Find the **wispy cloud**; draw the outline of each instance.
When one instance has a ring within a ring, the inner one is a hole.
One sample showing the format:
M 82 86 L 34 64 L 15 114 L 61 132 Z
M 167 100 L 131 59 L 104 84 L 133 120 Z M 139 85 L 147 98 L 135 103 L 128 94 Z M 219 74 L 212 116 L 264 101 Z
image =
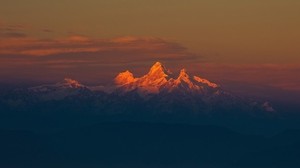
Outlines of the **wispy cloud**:
M 82 81 L 101 82 L 106 82 L 110 80 L 119 72 L 128 69 L 132 70 L 137 76 L 145 73 L 154 61 L 161 61 L 176 72 L 181 68 L 186 68 L 192 73 L 219 82 L 234 81 L 247 83 L 255 85 L 264 85 L 283 89 L 300 91 L 300 79 L 296 77 L 300 74 L 300 63 L 290 64 L 234 64 L 208 63 L 203 61 L 202 57 L 197 54 L 189 52 L 187 48 L 178 43 L 159 38 L 147 37 L 131 37 L 131 36 L 108 39 L 98 39 L 81 36 L 71 36 L 66 38 L 54 39 L 40 39 L 28 37 L 16 34 L 8 36 L 3 36 L 0 39 L 0 74 L 1 80 L 7 80 L 20 77 L 30 79 L 42 80 L 46 79 L 51 80 L 60 80 L 66 76 L 75 78 Z
M 156 61 L 165 61 L 175 63 L 193 61 L 199 59 L 199 55 L 191 53 L 184 47 L 177 43 L 168 41 L 160 38 L 146 37 L 124 37 L 109 39 L 95 39 L 82 36 L 69 36 L 71 37 L 56 39 L 39 39 L 27 37 L 21 38 L 8 37 L 0 39 L 0 66 L 6 71 L 1 73 L 2 74 L 6 73 L 6 76 L 13 76 L 15 71 L 29 68 L 37 74 L 42 73 L 51 76 L 57 74 L 59 76 L 72 74 L 78 76 L 84 74 L 91 74 L 91 71 L 99 76 L 99 73 L 115 75 L 115 70 L 120 70 L 125 67 L 135 67 L 132 69 L 137 69 L 141 64 L 151 66 L 149 65 Z M 30 71 L 30 72 L 28 76 L 29 76 L 35 73 Z M 81 78 L 88 76 L 84 75 Z
M 24 30 L 25 28 L 25 26 L 21 25 L 9 25 L 5 24 L 2 20 L 2 23 L 0 20 L 0 39 L 14 38 L 22 38 L 27 37 L 27 35 Z
M 31 31 L 37 32 L 43 34 L 47 34 L 55 32 L 52 29 L 48 28 L 35 28 L 35 30 L 32 26 L 24 24 L 11 24 L 4 21 L 0 19 L 0 40 L 5 40 L 8 38 L 21 38 L 28 37 Z
M 14 32 L 10 31 L 12 32 L 3 32 L 5 33 L 1 32 L 0 35 L 0 37 L 9 38 L 23 38 L 27 36 L 25 33 L 19 32 Z

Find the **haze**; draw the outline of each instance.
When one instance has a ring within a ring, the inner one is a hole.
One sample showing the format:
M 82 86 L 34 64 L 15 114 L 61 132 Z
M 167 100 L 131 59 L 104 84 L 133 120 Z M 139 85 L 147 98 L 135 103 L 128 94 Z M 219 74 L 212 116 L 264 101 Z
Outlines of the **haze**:
M 22 80 L 47 81 L 56 81 L 68 77 L 73 77 L 84 82 L 97 83 L 108 83 L 121 70 L 131 69 L 137 74 L 143 74 L 154 61 L 161 61 L 165 63 L 172 69 L 178 70 L 184 68 L 218 82 L 229 80 L 274 86 L 282 89 L 299 90 L 299 80 L 295 77 L 299 73 L 300 55 L 300 20 L 300 2 L 295 0 L 266 0 L 240 1 L 234 0 L 224 1 L 220 0 L 204 1 L 193 0 L 181 1 L 154 0 L 150 1 L 132 0 L 115 0 L 105 1 L 89 0 L 85 1 L 73 0 L 46 0 L 42 1 L 32 0 L 16 0 L 12 1 L 2 0 L 0 4 L 0 46 L 1 71 L 0 75 L 3 81 L 18 81 Z M 43 58 L 35 56 L 48 56 Z

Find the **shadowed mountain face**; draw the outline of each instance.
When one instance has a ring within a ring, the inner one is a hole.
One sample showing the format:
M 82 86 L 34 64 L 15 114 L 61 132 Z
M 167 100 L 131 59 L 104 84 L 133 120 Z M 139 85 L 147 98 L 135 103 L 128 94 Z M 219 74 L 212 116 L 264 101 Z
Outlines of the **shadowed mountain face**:
M 116 85 L 107 87 L 101 86 L 91 87 L 82 85 L 78 81 L 67 78 L 63 81 L 55 84 L 37 86 L 26 89 L 17 89 L 1 96 L 1 103 L 8 106 L 15 107 L 14 104 L 22 104 L 26 106 L 29 103 L 43 103 L 49 101 L 64 101 L 64 100 L 88 98 L 106 102 L 116 101 L 121 103 L 125 101 L 133 103 L 138 106 L 138 102 L 143 102 L 147 112 L 147 106 L 153 102 L 159 106 L 165 106 L 168 108 L 161 111 L 166 110 L 171 113 L 174 111 L 174 104 L 186 106 L 186 111 L 192 111 L 196 113 L 216 111 L 221 110 L 218 108 L 225 108 L 222 110 L 238 109 L 242 110 L 255 111 L 252 109 L 268 112 L 273 112 L 275 111 L 268 102 L 260 102 L 260 100 L 252 101 L 246 99 L 248 98 L 241 98 L 234 95 L 229 92 L 225 91 L 218 85 L 206 79 L 196 76 L 190 76 L 185 69 L 181 70 L 177 78 L 167 69 L 162 64 L 158 62 L 152 66 L 147 74 L 139 78 L 135 78 L 131 72 L 127 71 L 120 73 L 114 80 Z
M 31 87 L 24 89 L 14 89 L 10 91 L 3 92 L 0 97 L 1 115 L 1 125 L 7 127 L 19 128 L 24 126 L 32 128 L 50 127 L 47 124 L 55 122 L 55 127 L 63 127 L 71 125 L 115 121 L 163 122 L 174 123 L 212 124 L 229 127 L 239 131 L 246 131 L 271 134 L 282 129 L 295 125 L 297 117 L 291 117 L 273 107 L 269 101 L 237 96 L 227 91 L 223 90 L 221 86 L 201 77 L 189 75 L 183 68 L 178 75 L 174 75 L 165 66 L 158 62 L 152 66 L 147 74 L 141 77 L 135 77 L 131 72 L 127 71 L 118 74 L 114 80 L 116 85 L 110 86 L 86 86 L 75 80 L 67 78 L 63 81 L 58 83 Z
M 37 118 L 41 119 L 48 118 L 49 123 L 51 119 L 58 123 L 65 118 L 72 118 L 71 122 L 78 123 L 89 123 L 95 120 L 108 121 L 134 121 L 184 123 L 201 123 L 214 124 L 251 130 L 248 126 L 254 124 L 256 130 L 261 131 L 259 127 L 267 122 L 274 122 L 273 119 L 280 116 L 268 101 L 255 100 L 244 97 L 239 97 L 229 92 L 222 89 L 219 85 L 201 77 L 189 75 L 183 68 L 177 76 L 157 61 L 150 69 L 148 73 L 141 77 L 135 77 L 131 72 L 127 71 L 118 74 L 114 80 L 116 85 L 110 86 L 86 86 L 75 80 L 67 78 L 64 81 L 53 84 L 30 87 L 26 89 L 15 89 L 6 93 L 1 95 L 0 100 L 1 106 L 3 110 L 2 115 L 9 118 L 17 118 L 23 122 L 22 117 L 28 118 L 31 124 L 36 122 Z M 11 123 L 4 120 L 3 125 Z M 280 126 L 275 125 L 274 130 Z M 18 119 L 12 119 L 13 122 Z

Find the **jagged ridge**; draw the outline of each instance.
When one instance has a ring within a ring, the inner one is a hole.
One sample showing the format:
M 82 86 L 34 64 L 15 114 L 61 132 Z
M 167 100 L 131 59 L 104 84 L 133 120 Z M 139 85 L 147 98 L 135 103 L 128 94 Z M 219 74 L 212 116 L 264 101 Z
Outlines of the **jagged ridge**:
M 219 88 L 219 85 L 197 76 L 190 77 L 187 73 L 185 69 L 181 69 L 179 76 L 175 78 L 170 70 L 166 69 L 160 62 L 156 62 L 150 69 L 150 71 L 145 75 L 139 78 L 134 78 L 133 74 L 128 70 L 119 74 L 115 79 L 115 83 L 121 92 L 129 92 L 135 90 L 137 90 L 140 95 L 145 96 L 151 94 L 157 94 L 161 92 L 167 92 L 169 93 L 175 91 L 187 92 L 202 93 L 206 90 L 214 89 Z
M 106 107 L 113 111 L 122 111 L 124 107 L 131 107 L 130 103 L 134 103 L 134 107 L 149 107 L 148 111 L 152 111 L 155 109 L 154 111 L 170 111 L 168 112 L 181 111 L 208 112 L 213 111 L 246 111 L 253 111 L 253 109 L 263 109 L 263 111 L 273 112 L 274 110 L 270 103 L 249 101 L 246 99 L 238 97 L 222 89 L 219 85 L 197 76 L 190 76 L 185 69 L 182 69 L 177 77 L 174 77 L 171 71 L 164 67 L 160 62 L 156 62 L 150 69 L 148 73 L 140 78 L 136 77 L 128 70 L 117 75 L 115 79 L 115 86 L 103 87 L 105 86 L 97 86 L 91 87 L 81 84 L 77 81 L 66 77 L 63 81 L 55 84 L 45 85 L 29 88 L 25 94 L 36 99 L 37 101 L 62 100 L 69 98 L 73 99 L 88 98 L 91 100 L 99 100 Z M 124 106 L 120 106 L 120 103 L 124 103 Z M 118 110 L 114 109 L 116 108 L 121 108 Z

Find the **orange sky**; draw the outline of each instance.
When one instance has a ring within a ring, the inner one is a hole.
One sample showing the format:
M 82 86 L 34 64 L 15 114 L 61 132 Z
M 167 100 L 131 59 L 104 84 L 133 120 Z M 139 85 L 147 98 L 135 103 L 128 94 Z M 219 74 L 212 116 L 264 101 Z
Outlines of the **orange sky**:
M 41 1 L 33 0 L 15 0 L 13 1 L 5 0 L 0 1 L 0 25 L 3 29 L 10 28 L 12 32 L 5 32 L 2 29 L 2 34 L 19 35 L 16 33 L 37 37 L 58 38 L 76 34 L 84 35 L 94 38 L 113 38 L 121 36 L 156 37 L 168 39 L 180 43 L 188 48 L 191 52 L 195 52 L 207 56 L 210 60 L 219 62 L 276 63 L 287 63 L 300 61 L 300 50 L 298 46 L 300 43 L 300 1 L 294 0 L 253 0 L 249 1 L 227 0 L 213 0 L 207 1 L 191 0 L 181 1 L 155 0 L 148 1 L 134 0 L 112 0 L 108 1 L 90 0 L 83 1 L 77 0 L 45 0 Z
M 120 71 L 132 69 L 138 76 L 147 71 L 153 62 L 160 61 L 176 71 L 184 67 L 193 73 L 202 75 L 217 81 L 233 80 L 259 84 L 266 84 L 286 89 L 299 90 L 300 82 L 295 76 L 300 73 L 300 21 L 300 1 L 292 0 L 258 0 L 246 1 L 230 0 L 226 1 L 220 0 L 203 1 L 195 0 L 177 1 L 157 0 L 148 1 L 134 0 L 112 0 L 108 1 L 88 0 L 84 1 L 74 0 L 46 0 L 42 1 L 32 0 L 2 0 L 0 4 L 0 73 L 1 81 L 30 80 L 47 80 L 52 81 L 61 79 L 67 76 L 91 83 L 106 83 Z
M 10 38 L 0 41 L 0 73 L 1 81 L 21 81 L 23 80 L 55 82 L 67 77 L 76 79 L 84 83 L 100 84 L 106 84 L 112 82 L 114 77 L 120 72 L 127 70 L 131 70 L 138 77 L 146 73 L 154 62 L 159 61 L 163 63 L 176 74 L 180 69 L 186 68 L 190 73 L 204 77 L 222 84 L 229 81 L 244 82 L 248 84 L 261 85 L 266 85 L 283 89 L 290 90 L 300 91 L 300 81 L 297 77 L 300 72 L 300 65 L 298 62 L 281 64 L 277 63 L 226 63 L 214 62 L 199 54 L 190 52 L 187 48 L 178 43 L 159 38 L 143 37 L 124 37 L 108 39 L 95 39 L 79 36 L 70 36 L 72 37 L 53 39 L 41 39 L 26 37 Z

